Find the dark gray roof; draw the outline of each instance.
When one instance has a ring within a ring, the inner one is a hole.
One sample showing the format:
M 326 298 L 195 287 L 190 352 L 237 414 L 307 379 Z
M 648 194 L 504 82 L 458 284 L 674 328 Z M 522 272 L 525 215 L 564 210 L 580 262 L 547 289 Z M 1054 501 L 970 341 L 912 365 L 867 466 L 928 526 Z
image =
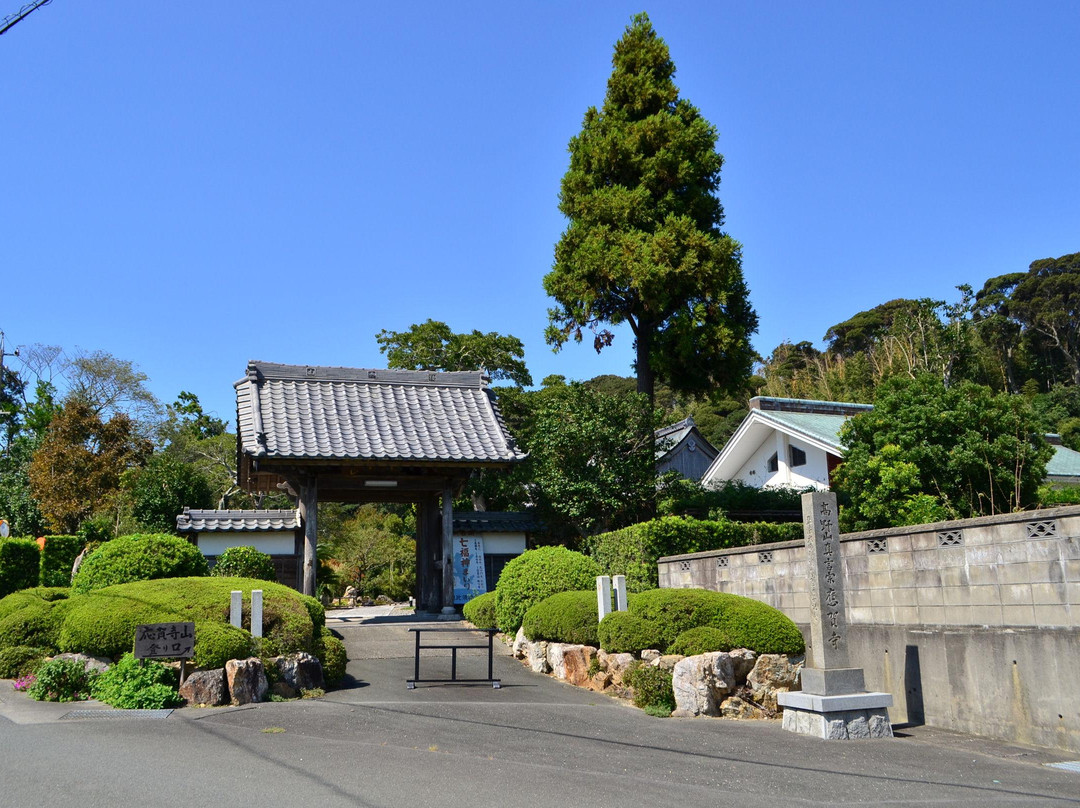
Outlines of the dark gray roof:
M 181 532 L 246 531 L 269 531 L 292 530 L 302 527 L 299 510 L 194 510 L 186 508 L 177 518 L 177 530 Z
M 512 462 L 525 458 L 507 431 L 487 385 L 488 379 L 482 372 L 434 372 L 298 366 L 251 361 L 246 377 L 236 382 L 239 438 L 243 453 L 254 458 L 368 459 L 417 461 Z
M 673 453 L 689 435 L 694 434 L 699 447 L 706 451 L 712 458 L 719 452 L 704 436 L 697 428 L 692 415 L 674 424 L 657 429 L 654 434 L 656 445 L 655 455 L 658 462 Z
M 492 512 L 480 511 L 478 512 L 455 512 L 453 516 L 453 527 L 455 532 L 470 533 L 521 532 L 531 533 L 539 531 L 539 523 L 530 512 Z

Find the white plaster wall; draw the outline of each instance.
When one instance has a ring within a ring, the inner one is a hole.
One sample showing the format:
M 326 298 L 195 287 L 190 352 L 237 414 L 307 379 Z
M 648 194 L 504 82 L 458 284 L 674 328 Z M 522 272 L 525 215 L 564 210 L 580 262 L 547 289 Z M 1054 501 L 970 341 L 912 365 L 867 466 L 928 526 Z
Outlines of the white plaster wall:
M 754 487 L 789 486 L 800 488 L 813 487 L 822 490 L 828 490 L 828 463 L 826 453 L 822 450 L 808 445 L 795 438 L 788 438 L 789 445 L 802 449 L 806 454 L 807 464 L 790 469 L 790 481 L 781 480 L 782 471 L 770 472 L 768 462 L 773 453 L 777 452 L 777 442 L 774 432 L 755 450 L 751 458 L 736 472 L 735 479 Z
M 484 533 L 482 535 L 485 554 L 522 554 L 526 548 L 526 539 L 524 533 Z
M 241 531 L 231 532 L 208 532 L 198 534 L 198 547 L 204 556 L 220 556 L 226 549 L 236 546 L 254 546 L 258 551 L 271 555 L 292 555 L 296 552 L 294 531 L 272 531 L 256 533 Z

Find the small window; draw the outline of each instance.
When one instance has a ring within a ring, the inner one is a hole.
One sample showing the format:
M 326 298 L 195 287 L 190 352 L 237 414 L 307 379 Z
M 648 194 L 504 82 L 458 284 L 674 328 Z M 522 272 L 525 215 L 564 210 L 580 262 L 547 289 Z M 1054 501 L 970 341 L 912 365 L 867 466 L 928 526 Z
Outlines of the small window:
M 778 472 L 778 456 L 776 452 L 768 459 L 768 472 Z
M 791 460 L 791 466 L 796 467 L 801 466 L 806 464 L 806 455 L 804 451 L 792 445 L 790 446 Z

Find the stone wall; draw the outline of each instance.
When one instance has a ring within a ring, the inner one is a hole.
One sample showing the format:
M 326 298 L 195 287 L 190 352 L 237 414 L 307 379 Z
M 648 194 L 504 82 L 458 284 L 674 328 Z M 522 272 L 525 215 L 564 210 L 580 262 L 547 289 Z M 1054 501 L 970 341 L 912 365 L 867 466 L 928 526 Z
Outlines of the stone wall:
M 1016 741 L 1080 751 L 1080 507 L 1071 507 L 843 535 L 841 546 L 852 664 L 865 667 L 867 686 L 894 694 L 893 722 L 922 723 Z M 660 587 L 699 587 L 749 596 L 779 608 L 804 628 L 809 620 L 805 551 L 800 541 L 661 558 L 659 562 Z

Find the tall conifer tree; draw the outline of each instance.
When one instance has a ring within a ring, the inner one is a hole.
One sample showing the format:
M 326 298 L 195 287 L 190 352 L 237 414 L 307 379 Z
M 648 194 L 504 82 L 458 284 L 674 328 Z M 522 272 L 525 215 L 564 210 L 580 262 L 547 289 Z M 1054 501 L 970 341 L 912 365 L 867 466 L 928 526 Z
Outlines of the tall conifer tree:
M 616 46 L 604 106 L 587 110 L 581 132 L 570 141 L 571 166 L 562 180 L 559 207 L 570 223 L 556 247 L 554 266 L 544 279 L 545 290 L 558 304 L 549 311 L 548 342 L 558 350 L 568 339 L 581 340 L 583 329 L 593 330 L 597 352 L 612 343 L 613 334 L 600 325 L 627 323 L 635 336 L 638 391 L 652 396 L 657 377 L 679 391 L 695 393 L 735 387 L 749 375 L 753 353 L 748 340 L 758 325 L 742 274 L 740 244 L 722 231 L 723 209 L 716 195 L 723 158 L 716 150 L 717 131 L 690 102 L 680 98 L 668 49 L 644 13 L 635 16 Z

